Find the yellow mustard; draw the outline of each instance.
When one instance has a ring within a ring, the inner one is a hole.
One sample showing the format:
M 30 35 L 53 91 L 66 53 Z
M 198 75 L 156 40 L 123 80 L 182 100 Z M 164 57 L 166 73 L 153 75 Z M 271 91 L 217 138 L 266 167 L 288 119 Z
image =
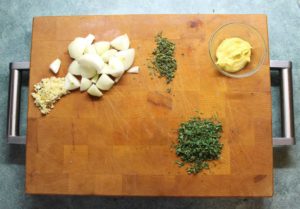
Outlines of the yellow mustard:
M 228 72 L 236 72 L 240 70 L 246 66 L 250 61 L 251 53 L 251 47 L 250 43 L 240 38 L 233 37 L 235 38 L 230 38 L 223 40 L 221 44 L 218 47 L 216 53 L 217 60 L 216 64 L 224 70 Z

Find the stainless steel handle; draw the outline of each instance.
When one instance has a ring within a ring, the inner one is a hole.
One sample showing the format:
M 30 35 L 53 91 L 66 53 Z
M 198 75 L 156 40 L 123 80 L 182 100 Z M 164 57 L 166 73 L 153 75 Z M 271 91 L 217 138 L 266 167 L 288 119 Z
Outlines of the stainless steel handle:
M 270 63 L 271 70 L 278 70 L 280 71 L 281 81 L 281 112 L 282 116 L 281 120 L 282 126 L 282 137 L 274 137 L 273 140 L 273 145 L 294 145 L 296 142 L 295 138 L 294 121 L 293 97 L 293 93 L 292 72 L 292 62 L 288 61 L 271 60 Z
M 21 75 L 22 71 L 28 71 L 30 66 L 30 62 L 13 62 L 15 63 L 10 63 L 10 67 L 9 65 L 10 70 L 9 85 L 8 107 L 7 126 L 7 142 L 10 144 L 25 144 L 26 142 L 26 137 L 24 136 L 20 136 L 19 123 L 20 115 L 19 113 L 20 109 L 20 105 Z
M 282 125 L 282 137 L 273 137 L 273 145 L 291 145 L 295 144 L 294 119 L 293 99 L 292 78 L 292 63 L 289 61 L 285 61 L 271 60 L 270 63 L 271 70 L 279 70 L 281 73 L 281 91 Z M 8 118 L 7 135 L 8 143 L 15 144 L 26 144 L 26 136 L 19 136 L 19 120 L 20 96 L 21 72 L 25 70 L 28 71 L 30 66 L 30 62 L 15 62 L 10 64 L 10 76 L 9 93 L 8 114 Z

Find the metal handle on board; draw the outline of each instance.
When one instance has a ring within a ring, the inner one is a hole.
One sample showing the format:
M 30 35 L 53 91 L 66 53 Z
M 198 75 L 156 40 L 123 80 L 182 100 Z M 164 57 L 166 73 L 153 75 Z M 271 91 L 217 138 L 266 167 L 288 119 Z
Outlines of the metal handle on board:
M 281 88 L 281 112 L 282 116 L 281 120 L 282 126 L 282 137 L 274 137 L 273 140 L 273 145 L 294 145 L 296 142 L 295 138 L 294 121 L 293 95 L 293 91 L 292 70 L 292 62 L 288 61 L 271 60 L 270 63 L 271 70 L 278 70 L 280 71 L 281 81 L 280 90 Z
M 289 61 L 285 61 L 271 60 L 270 63 L 271 70 L 279 70 L 281 77 L 281 92 L 282 126 L 282 137 L 273 137 L 273 145 L 291 145 L 295 144 L 294 117 L 293 101 L 292 76 L 292 63 Z M 19 135 L 19 122 L 20 100 L 21 75 L 22 71 L 29 71 L 30 63 L 28 62 L 14 62 L 10 64 L 9 91 L 8 109 L 7 130 L 7 142 L 11 144 L 26 144 L 26 137 Z
M 8 106 L 7 125 L 7 142 L 10 144 L 25 144 L 26 142 L 26 137 L 24 136 L 20 136 L 19 124 L 20 114 L 20 100 L 21 80 L 22 76 L 21 78 L 22 71 L 28 71 L 30 66 L 30 62 L 14 62 L 9 64 L 9 69 L 10 67 L 9 84 Z

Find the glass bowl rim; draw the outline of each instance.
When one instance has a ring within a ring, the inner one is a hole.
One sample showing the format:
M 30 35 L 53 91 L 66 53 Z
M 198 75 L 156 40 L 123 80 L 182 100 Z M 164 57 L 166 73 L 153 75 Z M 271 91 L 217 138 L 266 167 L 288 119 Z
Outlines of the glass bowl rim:
M 254 74 L 259 71 L 260 68 L 263 64 L 265 60 L 267 54 L 267 50 L 265 41 L 260 32 L 254 27 L 246 23 L 242 22 L 230 22 L 225 24 L 224 24 L 217 28 L 213 33 L 210 38 L 209 43 L 209 53 L 211 60 L 213 64 L 217 69 L 220 73 L 229 77 L 236 78 L 243 78 L 248 77 Z M 249 28 L 255 32 L 261 40 L 261 41 L 263 45 L 263 54 L 255 68 L 249 72 L 242 74 L 240 74 L 240 75 L 227 72 L 222 69 L 214 62 L 214 58 L 212 57 L 216 56 L 212 54 L 212 44 L 215 38 L 215 37 L 218 33 L 220 31 L 224 28 L 231 25 L 241 25 Z

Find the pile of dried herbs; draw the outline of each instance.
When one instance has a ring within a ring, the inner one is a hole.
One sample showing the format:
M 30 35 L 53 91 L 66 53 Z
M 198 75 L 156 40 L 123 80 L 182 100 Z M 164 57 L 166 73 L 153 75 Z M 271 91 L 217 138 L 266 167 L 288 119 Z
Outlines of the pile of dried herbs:
M 162 36 L 162 33 L 158 33 L 155 38 L 156 46 L 156 47 L 152 53 L 153 57 L 151 60 L 151 65 L 147 67 L 152 69 L 159 74 L 160 77 L 164 77 L 166 78 L 166 82 L 169 83 L 172 81 L 175 76 L 175 72 L 177 68 L 177 65 L 176 60 L 174 57 L 175 48 L 175 44 L 166 38 Z
M 176 163 L 181 167 L 186 164 L 190 164 L 186 171 L 190 174 L 196 174 L 203 169 L 208 169 L 208 161 L 213 160 L 219 159 L 223 145 L 219 141 L 221 136 L 222 128 L 222 124 L 215 117 L 207 119 L 203 119 L 199 117 L 194 117 L 186 122 L 181 123 L 178 132 L 178 144 L 175 145 L 176 154 L 181 159 Z

